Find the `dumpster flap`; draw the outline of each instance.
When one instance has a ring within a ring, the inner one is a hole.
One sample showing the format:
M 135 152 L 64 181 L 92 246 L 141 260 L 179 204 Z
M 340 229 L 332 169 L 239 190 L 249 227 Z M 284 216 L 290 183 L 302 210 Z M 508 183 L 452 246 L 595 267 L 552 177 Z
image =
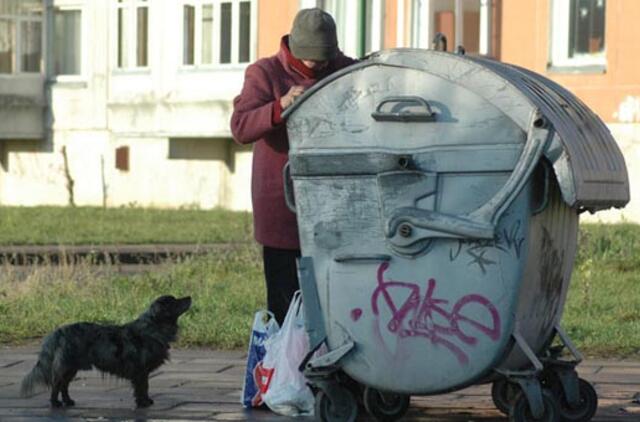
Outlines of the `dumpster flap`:
M 529 98 L 551 122 L 557 134 L 546 155 L 552 163 L 565 200 L 569 205 L 593 211 L 614 207 L 619 208 L 625 206 L 630 200 L 628 176 L 623 156 L 615 140 L 602 120 L 581 101 L 570 92 L 558 84 L 530 70 L 482 58 L 475 57 L 471 59 L 486 66 L 507 79 Z

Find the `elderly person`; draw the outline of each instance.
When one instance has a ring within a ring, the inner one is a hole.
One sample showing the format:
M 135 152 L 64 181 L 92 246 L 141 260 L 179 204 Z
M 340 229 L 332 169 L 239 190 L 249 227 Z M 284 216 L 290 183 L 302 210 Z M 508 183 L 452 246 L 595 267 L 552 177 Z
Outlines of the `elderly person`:
M 263 248 L 263 261 L 267 292 L 268 309 L 273 312 L 278 323 L 282 324 L 293 294 L 299 287 L 296 264 L 296 260 L 300 255 L 300 249 L 296 216 L 285 205 L 282 170 L 288 159 L 289 143 L 285 124 L 281 115 L 305 90 L 329 74 L 356 62 L 342 54 L 338 47 L 335 22 L 329 14 L 318 8 L 300 10 L 294 20 L 290 34 L 282 37 L 279 51 L 276 55 L 261 59 L 247 67 L 242 92 L 234 99 L 234 109 L 231 119 L 231 130 L 236 142 L 243 144 L 253 143 L 252 197 L 255 239 Z

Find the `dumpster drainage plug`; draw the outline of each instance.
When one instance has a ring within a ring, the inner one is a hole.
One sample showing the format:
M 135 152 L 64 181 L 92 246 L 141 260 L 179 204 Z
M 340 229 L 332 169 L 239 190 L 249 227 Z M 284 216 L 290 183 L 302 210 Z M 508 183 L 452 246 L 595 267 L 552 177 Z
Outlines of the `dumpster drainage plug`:
M 412 232 L 412 227 L 408 224 L 403 224 L 399 226 L 399 234 L 403 237 L 407 238 L 411 236 Z
M 400 168 L 405 169 L 409 169 L 411 166 L 411 157 L 409 156 L 400 156 L 398 160 L 398 164 Z

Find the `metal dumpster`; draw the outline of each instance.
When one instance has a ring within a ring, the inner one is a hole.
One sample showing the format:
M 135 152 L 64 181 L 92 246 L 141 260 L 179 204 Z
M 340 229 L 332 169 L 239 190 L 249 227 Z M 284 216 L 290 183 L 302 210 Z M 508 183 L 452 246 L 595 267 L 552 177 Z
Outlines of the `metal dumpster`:
M 476 383 L 493 382 L 492 395 L 496 406 L 517 421 L 590 420 L 598 406 L 594 388 L 576 376 L 575 367 L 582 359 L 559 325 L 574 261 L 580 212 L 625 206 L 630 196 L 624 159 L 604 123 L 572 94 L 546 78 L 527 70 L 487 59 L 428 50 L 398 49 L 381 52 L 314 85 L 286 112 L 290 149 L 285 175 L 287 199 L 297 214 L 303 256 L 298 265 L 311 346 L 315 349 L 325 342 L 330 352 L 304 362 L 305 373 L 318 389 L 316 411 L 321 420 L 355 420 L 360 394 L 367 410 L 380 420 L 395 420 L 407 410 L 410 395 L 428 395 L 457 390 Z

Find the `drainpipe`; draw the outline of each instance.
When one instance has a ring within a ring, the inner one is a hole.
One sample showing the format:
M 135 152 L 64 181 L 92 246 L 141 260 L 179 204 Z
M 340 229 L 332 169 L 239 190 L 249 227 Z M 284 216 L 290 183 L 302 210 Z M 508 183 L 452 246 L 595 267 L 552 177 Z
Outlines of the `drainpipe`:
M 405 16 L 404 0 L 397 0 L 397 10 L 396 33 L 396 47 L 404 47 Z
M 451 51 L 456 51 L 456 47 L 464 44 L 464 15 L 463 0 L 455 0 L 455 10 L 454 14 L 455 18 L 455 41 L 451 43 Z
M 492 13 L 492 4 L 491 0 L 481 0 L 480 13 L 480 44 L 479 53 L 485 55 L 491 55 L 492 51 L 491 45 L 492 27 L 491 17 Z

